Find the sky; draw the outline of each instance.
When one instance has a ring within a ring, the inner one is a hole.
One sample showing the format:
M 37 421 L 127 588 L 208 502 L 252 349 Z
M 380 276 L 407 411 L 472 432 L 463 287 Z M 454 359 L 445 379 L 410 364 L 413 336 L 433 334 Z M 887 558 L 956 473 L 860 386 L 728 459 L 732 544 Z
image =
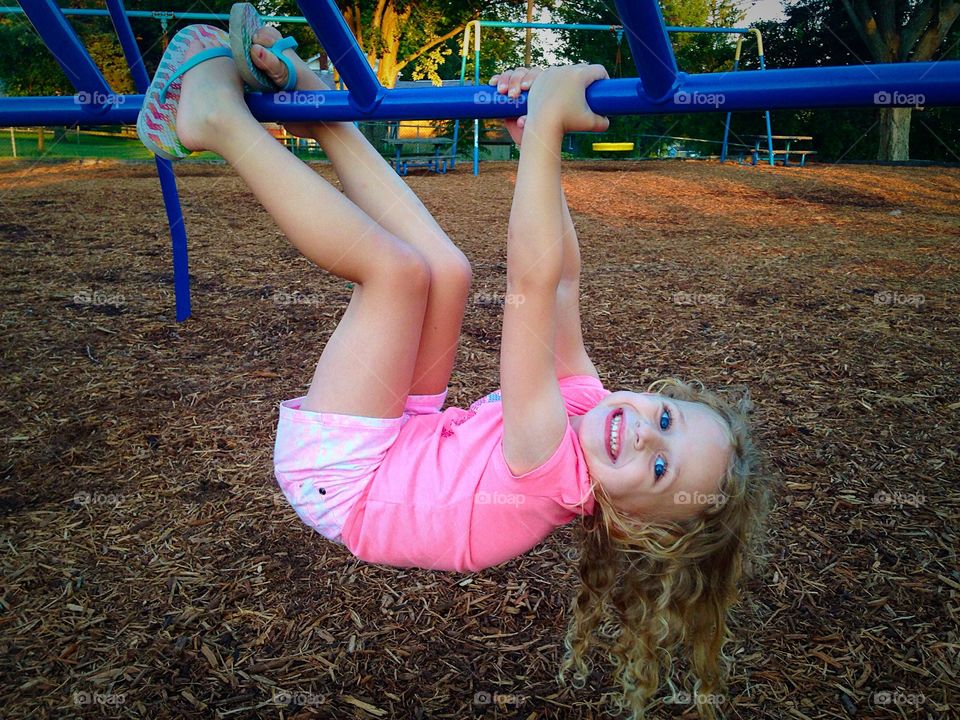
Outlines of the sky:
M 745 21 L 748 24 L 762 20 L 781 20 L 785 18 L 781 0 L 747 0 L 741 4 L 747 13 Z

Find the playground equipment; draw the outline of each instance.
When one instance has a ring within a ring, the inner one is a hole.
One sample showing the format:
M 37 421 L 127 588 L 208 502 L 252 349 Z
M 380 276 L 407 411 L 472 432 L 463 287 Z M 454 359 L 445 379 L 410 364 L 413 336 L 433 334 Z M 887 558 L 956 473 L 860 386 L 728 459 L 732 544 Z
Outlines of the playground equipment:
M 615 152 L 628 152 L 634 149 L 634 142 L 597 142 L 592 144 L 592 148 L 594 151 Z
M 461 65 L 460 84 L 464 86 L 467 59 L 472 38 L 474 43 L 475 87 L 480 85 L 479 71 L 481 54 L 481 27 L 579 30 L 616 32 L 618 44 L 617 61 L 619 67 L 620 49 L 624 26 L 599 24 L 510 22 L 475 20 L 466 25 L 461 43 Z M 742 28 L 665 26 L 667 33 L 720 34 L 738 34 L 733 70 L 738 71 L 744 34 L 752 34 L 757 38 L 759 70 L 765 70 L 761 32 L 755 28 Z M 479 173 L 479 120 L 474 118 L 473 175 Z M 770 165 L 774 164 L 770 111 L 765 110 Z M 727 111 L 721 160 L 725 160 L 732 112 Z M 697 98 L 679 91 L 674 98 L 679 104 L 688 104 Z M 593 149 L 606 151 L 623 152 L 633 148 L 596 147 L 604 143 L 595 143 Z M 456 146 L 459 134 L 459 119 L 454 126 L 454 145 Z
M 657 0 L 617 0 L 617 7 L 640 77 L 602 80 L 588 87 L 586 99 L 593 111 L 602 115 L 742 111 L 835 107 L 912 106 L 920 93 L 926 106 L 960 105 L 960 61 L 922 62 L 768 70 L 756 73 L 683 73 L 678 70 Z M 334 58 L 348 91 L 300 92 L 277 99 L 277 94 L 248 93 L 246 103 L 259 121 L 334 121 L 520 117 L 526 113 L 526 93 L 515 99 L 497 94 L 492 87 L 464 86 L 436 88 L 387 89 L 382 87 L 333 0 L 299 0 L 302 12 L 330 57 Z M 0 126 L 135 124 L 149 80 L 122 0 L 107 0 L 108 10 L 139 94 L 115 95 L 54 0 L 21 0 L 23 10 L 76 89 L 76 96 L 0 98 Z M 176 311 L 178 322 L 190 316 L 186 236 L 171 163 L 157 158 L 157 167 L 173 240 Z

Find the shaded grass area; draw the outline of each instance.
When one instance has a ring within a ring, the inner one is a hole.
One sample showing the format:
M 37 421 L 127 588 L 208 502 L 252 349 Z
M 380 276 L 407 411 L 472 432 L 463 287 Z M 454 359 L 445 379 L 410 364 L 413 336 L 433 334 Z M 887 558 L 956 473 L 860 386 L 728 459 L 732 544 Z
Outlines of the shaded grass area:
M 38 130 L 14 130 L 17 159 L 68 159 L 77 158 L 125 160 L 152 160 L 154 156 L 137 138 L 119 135 L 97 134 L 70 130 L 58 138 L 52 129 L 45 129 L 44 134 L 44 149 L 40 151 Z M 10 129 L 6 128 L 0 134 L 0 158 L 14 158 L 14 141 L 11 140 Z M 201 152 L 190 156 L 190 161 L 203 161 L 220 160 L 219 156 L 211 152 Z M 305 159 L 323 159 L 322 153 L 300 149 L 296 154 Z

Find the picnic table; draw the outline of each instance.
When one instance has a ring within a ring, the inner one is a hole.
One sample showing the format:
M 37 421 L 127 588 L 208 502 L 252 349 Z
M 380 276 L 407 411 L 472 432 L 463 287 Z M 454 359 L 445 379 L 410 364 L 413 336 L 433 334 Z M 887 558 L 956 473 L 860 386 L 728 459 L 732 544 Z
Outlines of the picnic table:
M 449 138 L 425 137 L 412 137 L 408 138 L 387 138 L 383 142 L 396 148 L 396 155 L 391 161 L 399 175 L 404 176 L 410 167 L 425 167 L 433 172 L 446 173 L 449 164 L 452 160 L 452 153 L 441 153 L 446 148 L 451 148 L 453 141 Z M 412 145 L 417 146 L 412 155 L 402 155 L 402 148 L 406 145 Z M 421 152 L 420 147 L 427 147 L 431 152 Z
M 769 138 L 774 141 L 783 141 L 784 144 L 782 148 L 773 150 L 773 156 L 783 155 L 783 166 L 789 166 L 789 158 L 791 154 L 800 156 L 800 166 L 803 167 L 807 156 L 817 153 L 813 150 L 803 149 L 795 150 L 791 148 L 793 142 L 813 141 L 813 136 L 787 135 L 773 135 Z M 769 155 L 769 149 L 765 149 L 761 150 L 761 144 L 767 140 L 768 135 L 755 135 L 751 137 L 754 141 L 752 153 L 752 164 L 757 165 L 761 154 Z

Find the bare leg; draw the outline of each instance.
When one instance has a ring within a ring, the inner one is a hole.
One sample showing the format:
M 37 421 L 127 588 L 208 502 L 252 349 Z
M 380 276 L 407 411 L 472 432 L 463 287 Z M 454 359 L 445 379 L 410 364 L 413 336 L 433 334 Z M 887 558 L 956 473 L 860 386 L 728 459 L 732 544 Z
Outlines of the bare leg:
M 429 269 L 419 253 L 366 215 L 363 211 L 285 149 L 251 116 L 242 98 L 242 83 L 230 58 L 218 58 L 200 64 L 185 75 L 177 121 L 177 133 L 188 149 L 210 149 L 225 158 L 245 181 L 295 247 L 316 264 L 356 284 L 356 290 L 348 308 L 324 350 L 302 409 L 379 417 L 399 417 L 411 386 L 429 287 Z
M 423 256 L 430 269 L 430 288 L 411 390 L 411 394 L 437 394 L 447 387 L 454 363 L 471 276 L 469 261 L 450 240 L 416 195 L 372 146 L 352 123 L 298 123 L 287 127 L 291 132 L 316 139 L 332 162 L 348 198 L 384 228 L 412 246 Z M 283 63 L 256 44 L 251 49 L 252 61 L 276 80 L 286 82 L 286 70 Z M 291 49 L 284 53 L 293 61 L 297 70 L 299 90 L 329 90 Z M 270 46 L 282 36 L 274 27 L 263 27 L 254 38 L 265 46 Z

